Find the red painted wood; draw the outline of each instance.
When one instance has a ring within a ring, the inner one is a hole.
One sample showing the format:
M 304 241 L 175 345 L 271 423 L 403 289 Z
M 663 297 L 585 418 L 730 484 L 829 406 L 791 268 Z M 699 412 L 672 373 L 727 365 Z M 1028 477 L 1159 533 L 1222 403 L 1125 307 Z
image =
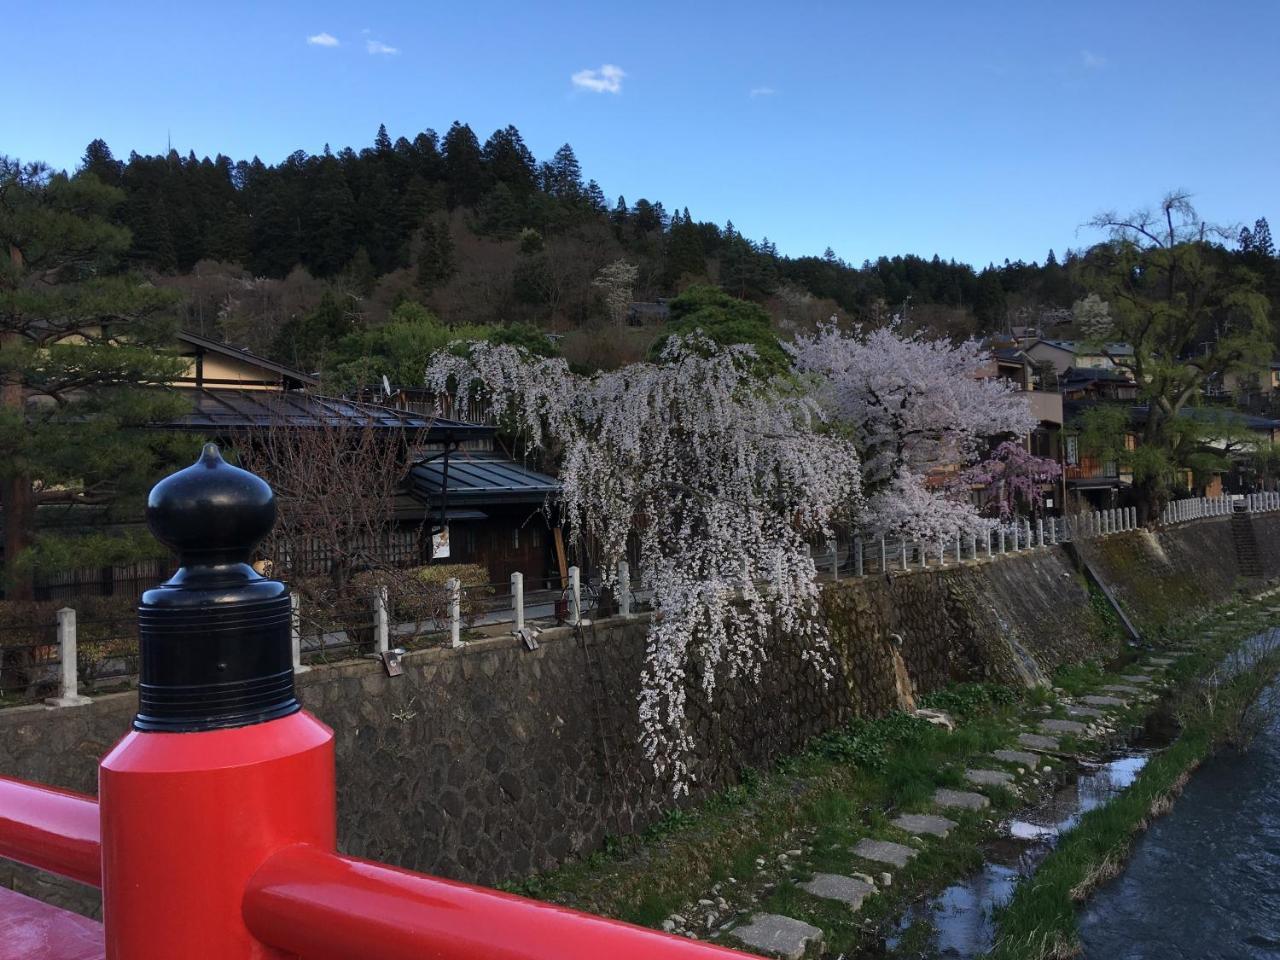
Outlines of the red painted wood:
M 103 929 L 99 923 L 0 887 L 0 960 L 103 960 L 105 953 Z
M 751 955 L 512 895 L 342 856 L 313 847 L 297 846 L 276 852 L 251 879 L 244 899 L 244 915 L 250 930 L 262 941 L 308 960 L 533 960 L 744 960 Z
M 297 713 L 281 719 L 239 728 L 192 733 L 129 733 L 103 761 L 100 770 L 104 915 L 109 960 L 278 960 L 285 955 L 262 944 L 247 931 L 242 915 L 243 892 L 251 875 L 278 848 L 302 842 L 335 848 L 335 793 L 332 731 L 307 713 Z
M 101 858 L 99 811 L 97 801 L 92 797 L 0 777 L 0 857 L 4 857 L 94 886 L 100 886 Z

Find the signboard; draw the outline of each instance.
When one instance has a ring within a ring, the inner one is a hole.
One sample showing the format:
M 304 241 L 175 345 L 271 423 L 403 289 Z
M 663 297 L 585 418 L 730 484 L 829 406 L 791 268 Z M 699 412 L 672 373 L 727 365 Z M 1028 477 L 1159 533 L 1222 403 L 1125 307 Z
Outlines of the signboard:
M 446 527 L 441 531 L 432 535 L 432 558 L 436 559 L 449 558 L 450 554 L 449 535 L 449 529 Z

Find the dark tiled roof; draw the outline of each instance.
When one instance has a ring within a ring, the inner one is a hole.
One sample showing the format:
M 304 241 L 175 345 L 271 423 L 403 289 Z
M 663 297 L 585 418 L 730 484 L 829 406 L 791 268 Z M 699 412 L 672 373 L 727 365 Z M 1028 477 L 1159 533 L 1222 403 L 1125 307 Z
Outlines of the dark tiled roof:
M 299 391 L 291 391 L 203 389 L 177 392 L 192 399 L 192 412 L 156 426 L 168 428 L 198 430 L 212 433 L 264 428 L 275 426 L 301 429 L 323 427 L 373 428 L 391 430 L 429 431 L 428 439 L 487 437 L 493 434 L 494 428 L 425 416 L 378 405 L 317 396 Z
M 448 459 L 447 494 L 449 503 L 468 504 L 538 504 L 557 494 L 561 486 L 555 478 L 526 468 L 512 460 L 497 456 L 454 453 Z M 412 494 L 427 503 L 438 502 L 445 487 L 444 459 L 438 458 L 414 466 L 410 471 L 409 481 Z

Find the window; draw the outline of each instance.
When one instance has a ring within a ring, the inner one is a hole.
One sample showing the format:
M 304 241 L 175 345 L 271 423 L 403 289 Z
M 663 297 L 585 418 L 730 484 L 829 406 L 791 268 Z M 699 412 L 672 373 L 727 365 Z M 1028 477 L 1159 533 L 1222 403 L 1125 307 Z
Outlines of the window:
M 1066 436 L 1065 441 L 1066 447 L 1065 454 L 1066 464 L 1074 466 L 1079 465 L 1078 442 L 1078 436 Z

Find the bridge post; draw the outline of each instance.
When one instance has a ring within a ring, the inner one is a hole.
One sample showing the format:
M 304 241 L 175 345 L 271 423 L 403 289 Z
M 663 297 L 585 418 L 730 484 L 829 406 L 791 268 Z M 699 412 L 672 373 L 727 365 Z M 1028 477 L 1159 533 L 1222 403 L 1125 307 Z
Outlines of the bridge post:
M 285 584 L 259 576 L 248 563 L 253 547 L 270 531 L 275 519 L 275 499 L 266 482 L 224 462 L 215 445 L 209 444 L 195 464 L 159 482 L 149 495 L 146 519 L 155 536 L 179 554 L 180 568 L 168 582 L 144 594 L 139 607 L 140 705 L 131 730 L 103 760 L 98 778 L 102 832 L 102 884 L 108 960 L 203 960 L 284 960 L 287 954 L 265 946 L 248 931 L 243 915 L 244 892 L 250 879 L 267 858 L 285 846 L 303 843 L 331 852 L 335 845 L 334 755 L 332 731 L 302 710 L 295 696 L 290 593 Z

